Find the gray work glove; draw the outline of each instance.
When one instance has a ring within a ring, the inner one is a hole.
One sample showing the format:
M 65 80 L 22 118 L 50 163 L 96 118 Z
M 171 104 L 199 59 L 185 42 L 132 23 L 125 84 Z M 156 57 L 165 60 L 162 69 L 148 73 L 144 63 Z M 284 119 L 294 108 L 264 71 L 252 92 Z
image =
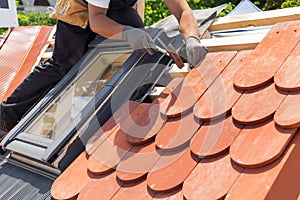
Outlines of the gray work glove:
M 191 65 L 196 66 L 197 63 L 203 60 L 205 56 L 208 52 L 207 48 L 203 46 L 200 42 L 196 37 L 191 36 L 187 38 L 186 42 L 186 46 L 187 60 Z
M 134 28 L 130 26 L 125 26 L 122 35 L 123 40 L 127 41 L 133 50 L 142 51 L 146 52 L 152 55 L 154 53 L 154 49 L 152 49 L 153 45 L 149 45 L 151 44 L 155 43 L 154 42 L 150 35 L 142 29 L 136 28 Z

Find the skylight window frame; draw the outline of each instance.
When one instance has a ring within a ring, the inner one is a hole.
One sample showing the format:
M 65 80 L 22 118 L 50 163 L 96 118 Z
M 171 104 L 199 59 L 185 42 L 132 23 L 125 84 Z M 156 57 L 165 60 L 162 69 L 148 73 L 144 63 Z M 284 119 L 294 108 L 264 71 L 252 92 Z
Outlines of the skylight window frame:
M 90 44 L 90 48 L 88 51 L 61 81 L 40 101 L 2 141 L 1 145 L 12 152 L 11 156 L 23 157 L 28 160 L 32 160 L 43 165 L 50 166 L 56 169 L 63 170 L 83 151 L 88 140 L 96 131 L 99 127 L 103 125 L 112 114 L 111 103 L 111 93 L 120 95 L 121 99 L 115 102 L 120 107 L 126 100 L 137 100 L 130 96 L 132 91 L 132 85 L 143 86 L 145 81 L 154 85 L 158 82 L 160 78 L 168 68 L 173 60 L 170 57 L 158 52 L 151 56 L 144 52 L 133 52 L 125 62 L 102 89 L 98 92 L 90 102 L 96 102 L 93 115 L 87 108 L 82 110 L 83 115 L 87 116 L 91 115 L 89 119 L 90 126 L 82 128 L 88 124 L 83 119 L 78 121 L 80 124 L 73 126 L 69 126 L 64 130 L 60 139 L 55 141 L 48 146 L 49 141 L 41 136 L 41 141 L 39 138 L 27 137 L 26 133 L 22 133 L 31 122 L 69 85 L 81 69 L 84 64 L 87 67 L 91 59 L 101 51 L 112 52 L 118 51 L 122 49 L 126 50 L 130 49 L 128 43 L 120 41 L 104 43 L 99 43 L 95 40 Z M 182 40 L 178 40 L 178 37 L 172 39 L 167 37 L 161 29 L 153 29 L 151 34 L 154 39 L 161 38 L 167 43 L 173 41 L 176 49 L 182 48 Z M 98 125 L 93 127 L 95 119 Z M 133 81 L 137 79 L 138 85 Z M 147 90 L 149 91 L 152 89 L 148 87 Z M 85 105 L 88 109 L 90 105 Z
M 88 51 L 80 60 L 58 84 L 38 103 L 24 117 L 10 132 L 1 142 L 1 145 L 9 150 L 13 151 L 34 159 L 43 161 L 42 156 L 47 149 L 54 149 L 59 148 L 64 145 L 65 141 L 72 137 L 70 129 L 71 129 L 70 124 L 68 124 L 67 128 L 61 133 L 59 137 L 53 140 L 39 136 L 23 132 L 28 126 L 28 125 L 34 121 L 61 93 L 64 90 L 76 79 L 78 74 L 83 75 L 82 71 L 84 72 L 88 71 L 88 68 L 99 59 L 99 56 L 109 53 L 123 52 L 124 53 L 132 52 L 127 42 L 118 41 L 110 43 L 100 44 L 88 50 Z M 104 95 L 109 93 L 113 88 L 109 86 L 115 84 L 122 75 L 138 62 L 143 53 L 133 52 L 107 84 L 109 87 L 105 86 L 97 93 L 101 93 Z M 83 120 L 78 120 L 79 124 L 75 123 L 74 127 L 79 126 L 83 123 Z M 93 103 L 95 96 L 89 101 Z M 82 112 L 87 116 L 89 113 Z M 117 74 L 118 77 L 114 76 Z

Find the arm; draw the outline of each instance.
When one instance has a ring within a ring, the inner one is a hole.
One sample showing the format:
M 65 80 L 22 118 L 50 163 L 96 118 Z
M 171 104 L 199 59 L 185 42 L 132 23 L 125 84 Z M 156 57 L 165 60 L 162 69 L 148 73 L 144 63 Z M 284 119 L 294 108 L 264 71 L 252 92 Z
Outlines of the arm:
M 88 5 L 90 27 L 92 31 L 107 38 L 116 39 L 122 39 L 122 34 L 121 34 L 125 27 L 125 26 L 118 23 L 111 19 L 106 16 L 107 9 L 105 8 L 98 7 L 91 4 Z
M 176 18 L 178 20 L 179 26 L 179 30 L 185 39 L 186 39 L 190 36 L 196 37 L 196 38 L 200 39 L 199 37 L 199 33 L 198 26 L 197 22 L 193 14 L 191 9 L 187 3 L 186 0 L 164 0 L 164 1 L 166 5 Z
M 148 53 L 152 55 L 154 51 L 149 43 L 153 43 L 151 36 L 142 29 L 134 28 L 133 27 L 120 24 L 106 16 L 107 10 L 106 8 L 95 6 L 91 4 L 88 4 L 89 16 L 90 27 L 92 31 L 107 38 L 117 40 L 126 40 L 129 44 L 133 50 L 143 51 Z

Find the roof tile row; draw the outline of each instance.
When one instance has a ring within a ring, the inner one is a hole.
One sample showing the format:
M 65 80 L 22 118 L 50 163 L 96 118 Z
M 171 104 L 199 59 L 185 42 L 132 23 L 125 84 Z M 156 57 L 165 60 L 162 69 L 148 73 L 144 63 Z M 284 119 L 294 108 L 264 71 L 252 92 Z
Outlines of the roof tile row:
M 286 69 L 288 64 L 295 70 L 298 63 L 295 53 L 298 49 L 300 21 L 276 24 L 261 43 L 252 51 L 209 53 L 203 62 L 198 65 L 183 79 L 175 79 L 168 85 L 159 98 L 151 104 L 128 102 L 121 107 L 110 119 L 90 140 L 84 152 L 59 176 L 52 186 L 51 192 L 55 199 L 184 199 L 284 199 L 296 199 L 299 194 L 300 175 L 299 170 L 300 137 L 298 133 L 300 100 L 297 86 L 298 76 L 281 76 L 281 81 L 276 81 Z M 279 86 L 282 82 L 290 83 L 295 82 L 290 86 Z

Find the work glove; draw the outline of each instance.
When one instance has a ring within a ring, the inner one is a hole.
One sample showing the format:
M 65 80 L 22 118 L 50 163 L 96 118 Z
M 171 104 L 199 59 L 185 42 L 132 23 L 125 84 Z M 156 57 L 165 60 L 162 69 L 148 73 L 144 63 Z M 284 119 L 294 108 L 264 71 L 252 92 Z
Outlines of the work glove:
M 134 28 L 130 26 L 125 26 L 122 35 L 123 40 L 127 41 L 133 50 L 142 51 L 146 52 L 152 55 L 155 51 L 152 47 L 153 47 L 154 41 L 148 33 L 142 29 L 136 28 Z
M 186 46 L 187 60 L 191 65 L 196 66 L 197 63 L 203 60 L 205 56 L 208 52 L 207 48 L 203 46 L 200 42 L 196 37 L 191 36 L 187 38 L 186 42 Z

